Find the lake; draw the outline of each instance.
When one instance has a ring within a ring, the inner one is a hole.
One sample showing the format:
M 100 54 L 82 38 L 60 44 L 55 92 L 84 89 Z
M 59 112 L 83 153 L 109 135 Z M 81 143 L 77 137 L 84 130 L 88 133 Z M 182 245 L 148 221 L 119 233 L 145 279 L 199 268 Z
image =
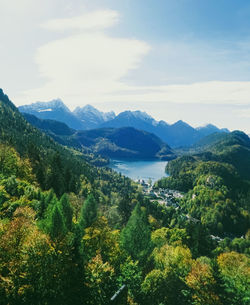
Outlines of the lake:
M 154 182 L 165 176 L 166 176 L 165 171 L 165 167 L 168 162 L 166 161 L 160 161 L 156 160 L 152 161 L 138 161 L 110 160 L 110 162 L 109 167 L 122 174 L 134 180 L 141 179 L 147 180 L 150 179 Z

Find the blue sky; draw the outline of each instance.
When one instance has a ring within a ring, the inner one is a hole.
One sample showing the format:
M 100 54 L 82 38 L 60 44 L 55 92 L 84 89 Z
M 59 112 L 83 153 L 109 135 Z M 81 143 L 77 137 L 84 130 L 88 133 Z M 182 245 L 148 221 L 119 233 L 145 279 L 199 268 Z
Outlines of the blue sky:
M 125 36 L 133 34 L 139 35 L 141 39 L 145 39 L 152 42 L 156 41 L 161 42 L 165 39 L 170 39 L 174 40 L 191 38 L 209 41 L 216 41 L 230 40 L 228 41 L 243 39 L 250 34 L 250 2 L 247 0 L 159 0 L 127 0 L 123 1 L 111 0 L 94 1 L 88 6 L 91 8 L 111 8 L 122 12 L 122 16 L 123 21 L 117 28 L 116 32 L 124 34 Z
M 1 86 L 17 105 L 60 98 L 71 108 L 89 103 L 102 110 L 114 110 L 118 112 L 128 109 L 146 111 L 157 119 L 162 119 L 170 123 L 181 119 L 195 126 L 211 123 L 232 129 L 240 129 L 250 133 L 250 1 L 242 0 L 93 0 L 21 0 L 0 0 L 0 25 L 1 29 L 0 38 Z

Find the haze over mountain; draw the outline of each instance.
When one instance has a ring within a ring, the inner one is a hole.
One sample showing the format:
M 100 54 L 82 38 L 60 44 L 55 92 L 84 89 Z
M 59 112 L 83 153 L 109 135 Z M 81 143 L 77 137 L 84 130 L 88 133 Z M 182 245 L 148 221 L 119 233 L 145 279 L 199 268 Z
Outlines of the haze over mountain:
M 78 131 L 70 128 L 64 123 L 53 120 L 40 119 L 31 114 L 23 113 L 23 115 L 28 122 L 50 135 L 55 140 L 61 144 L 77 148 L 81 148 L 85 150 L 89 150 L 95 154 L 103 155 L 103 157 L 123 159 L 155 159 L 170 160 L 175 158 L 176 156 L 169 146 L 161 141 L 158 137 L 150 133 L 130 127 L 116 128 L 104 128 L 82 131 Z
M 106 121 L 114 118 L 116 113 L 112 112 L 105 113 L 98 110 L 90 105 L 87 105 L 81 108 L 77 107 L 72 113 L 70 110 L 60 99 L 56 99 L 48 102 L 38 102 L 28 105 L 20 106 L 19 109 L 22 112 L 32 114 L 39 118 L 44 119 L 49 119 L 58 121 L 66 123 L 70 127 L 79 130 L 83 130 L 95 128 Z
M 194 128 L 188 124 L 180 120 L 171 125 L 162 120 L 158 121 L 146 113 L 138 110 L 136 111 L 126 111 L 122 112 L 116 116 L 113 111 L 105 113 L 98 110 L 94 107 L 90 105 L 87 105 L 82 108 L 78 107 L 72 112 L 67 108 L 61 100 L 54 100 L 50 102 L 38 102 L 30 105 L 20 106 L 19 111 L 32 114 L 41 119 L 51 119 L 63 122 L 67 124 L 71 128 L 79 130 L 84 130 L 100 128 L 111 128 L 132 127 L 139 130 L 143 130 L 156 135 L 163 141 L 172 147 L 190 146 L 205 136 L 206 136 L 215 132 L 228 132 L 228 129 L 220 129 L 211 124 L 204 126 L 205 127 Z
M 60 99 L 56 99 L 48 102 L 37 102 L 30 105 L 19 106 L 19 110 L 22 112 L 26 112 L 34 115 L 39 118 L 44 119 L 50 119 L 55 120 L 66 123 L 66 124 L 72 128 L 77 129 L 83 129 L 87 128 L 84 125 L 70 110 Z
M 228 133 L 230 131 L 226 128 L 224 128 L 220 129 L 214 125 L 212 124 L 208 124 L 206 125 L 201 127 L 197 127 L 196 130 L 198 130 L 200 134 L 204 135 L 205 136 L 209 135 L 213 133 L 220 132 L 224 132 Z
M 83 107 L 78 107 L 73 111 L 74 115 L 84 123 L 87 127 L 86 129 L 96 128 L 99 125 L 114 118 L 115 118 L 115 114 L 113 111 L 105 113 L 98 110 L 94 107 L 90 105 L 87 105 Z
M 81 145 L 84 145 L 90 148 L 96 153 L 100 154 L 103 156 L 112 158 L 147 159 L 157 159 L 170 160 L 175 158 L 176 156 L 168 145 L 164 143 L 155 135 L 142 130 L 138 130 L 132 127 L 125 127 L 121 128 L 106 128 L 96 129 L 85 131 L 78 131 L 74 136 Z
M 22 113 L 23 117 L 32 125 L 46 132 L 59 136 L 69 136 L 74 134 L 75 130 L 69 127 L 68 126 L 67 124 L 56 120 L 46 119 L 41 119 L 37 117 L 34 115 L 27 113 Z

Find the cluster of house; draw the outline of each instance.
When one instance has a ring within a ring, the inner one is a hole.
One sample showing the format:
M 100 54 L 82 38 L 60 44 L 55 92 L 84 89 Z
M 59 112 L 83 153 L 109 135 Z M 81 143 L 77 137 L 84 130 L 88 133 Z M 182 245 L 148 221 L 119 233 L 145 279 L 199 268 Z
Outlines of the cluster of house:
M 148 196 L 153 201 L 157 200 L 160 204 L 167 206 L 172 206 L 178 210 L 179 206 L 176 199 L 182 199 L 184 195 L 178 191 L 174 190 L 158 188 L 158 189 L 153 188 L 153 186 L 151 180 L 147 182 L 143 179 L 136 180 L 142 187 L 144 194 Z
M 172 206 L 176 209 L 179 209 L 180 207 L 177 200 L 175 199 L 180 199 L 184 197 L 184 196 L 181 192 L 174 190 L 158 188 L 159 189 L 154 189 L 153 186 L 152 182 L 150 179 L 147 183 L 144 179 L 138 179 L 136 182 L 140 184 L 142 187 L 144 194 L 150 197 L 151 201 L 156 201 L 160 204 L 167 206 Z M 190 221 L 194 223 L 198 223 L 201 221 L 195 218 L 194 218 L 187 214 L 183 214 L 181 215 L 186 221 Z M 220 242 L 224 239 L 218 236 L 211 235 L 212 239 L 218 242 Z M 193 195 L 194 199 L 195 195 Z

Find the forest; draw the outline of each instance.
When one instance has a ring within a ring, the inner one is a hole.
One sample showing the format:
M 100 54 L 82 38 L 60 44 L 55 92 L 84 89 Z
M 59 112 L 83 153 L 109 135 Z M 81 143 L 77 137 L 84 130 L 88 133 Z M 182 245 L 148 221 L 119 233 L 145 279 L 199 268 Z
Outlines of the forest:
M 89 163 L 89 159 L 79 151 L 61 145 L 28 123 L 4 93 L 0 90 L 0 304 L 17 305 L 35 304 L 42 305 L 114 304 L 197 305 L 247 305 L 250 301 L 250 249 L 249 210 L 250 193 L 249 158 L 250 147 L 249 139 L 244 133 L 234 132 L 221 141 L 214 144 L 205 152 L 182 156 L 168 163 L 167 171 L 171 176 L 157 182 L 154 188 L 167 188 L 183 191 L 186 195 L 178 201 L 180 208 L 166 207 L 150 200 L 143 194 L 140 186 L 131 180 L 105 167 L 96 167 Z M 125 285 L 124 293 L 112 298 Z

